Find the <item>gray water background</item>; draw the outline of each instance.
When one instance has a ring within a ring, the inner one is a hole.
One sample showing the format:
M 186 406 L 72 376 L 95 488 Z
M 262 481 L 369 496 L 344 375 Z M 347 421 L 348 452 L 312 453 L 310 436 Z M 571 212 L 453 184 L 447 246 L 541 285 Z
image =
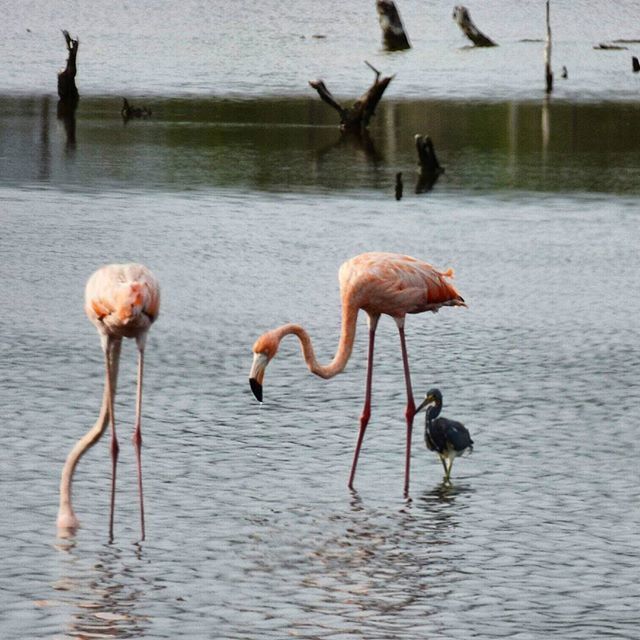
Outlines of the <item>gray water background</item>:
M 188 2 L 178 4 L 5 4 L 6 32 L 0 47 L 0 298 L 0 405 L 3 427 L 0 473 L 4 509 L 0 522 L 0 637 L 29 638 L 638 638 L 640 505 L 638 450 L 638 322 L 640 113 L 629 51 L 594 51 L 596 42 L 632 37 L 637 3 L 553 3 L 555 59 L 570 69 L 550 101 L 542 97 L 541 44 L 518 41 L 543 36 L 543 3 L 488 2 L 470 9 L 475 22 L 502 45 L 486 52 L 467 49 L 445 2 L 400 4 L 414 49 L 401 55 L 380 52 L 378 27 L 371 3 L 228 4 Z M 452 486 L 443 486 L 441 465 L 422 445 L 422 421 L 415 422 L 411 502 L 402 498 L 405 399 L 397 329 L 389 318 L 379 323 L 372 413 L 353 494 L 345 488 L 364 390 L 366 324 L 361 317 L 352 360 L 343 374 L 327 382 L 308 374 L 294 339 L 287 339 L 266 374 L 264 406 L 256 404 L 246 383 L 253 341 L 262 331 L 291 320 L 307 326 L 321 361 L 333 356 L 339 333 L 338 267 L 344 259 L 366 250 L 398 250 L 456 270 L 456 282 L 470 307 L 408 318 L 407 332 L 415 394 L 437 384 L 445 394 L 444 414 L 467 423 L 477 446 L 472 456 L 455 463 Z M 95 421 L 103 383 L 98 336 L 81 311 L 87 276 L 101 263 L 133 260 L 149 264 L 163 285 L 162 310 L 148 340 L 143 423 L 147 540 L 140 544 L 133 449 L 129 444 L 135 397 L 135 348 L 124 344 L 117 404 L 121 450 L 114 544 L 107 543 L 109 460 L 107 437 L 83 458 L 75 475 L 75 507 L 83 527 L 72 540 L 55 537 L 59 470 L 70 447 Z M 320 75 L 337 94 L 355 98 L 371 79 L 364 58 L 395 77 L 371 126 L 371 141 L 342 141 L 332 113 L 304 84 Z M 59 27 L 81 35 L 75 139 L 56 117 L 55 72 L 65 58 Z M 413 194 L 416 160 L 412 134 L 430 133 L 446 171 L 429 194 Z M 152 119 L 124 124 L 119 115 L 122 94 L 153 107 Z M 397 171 L 404 172 L 405 197 L 395 203 L 392 184 Z

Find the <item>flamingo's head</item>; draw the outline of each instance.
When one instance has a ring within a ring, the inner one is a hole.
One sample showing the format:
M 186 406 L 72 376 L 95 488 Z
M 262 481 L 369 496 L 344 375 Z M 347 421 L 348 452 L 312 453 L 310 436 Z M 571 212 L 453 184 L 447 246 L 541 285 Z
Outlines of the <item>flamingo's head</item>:
M 254 356 L 249 378 L 251 389 L 258 402 L 262 402 L 263 394 L 262 386 L 265 370 L 268 364 L 276 354 L 279 346 L 279 339 L 275 332 L 269 331 L 259 337 L 253 346 L 253 352 Z

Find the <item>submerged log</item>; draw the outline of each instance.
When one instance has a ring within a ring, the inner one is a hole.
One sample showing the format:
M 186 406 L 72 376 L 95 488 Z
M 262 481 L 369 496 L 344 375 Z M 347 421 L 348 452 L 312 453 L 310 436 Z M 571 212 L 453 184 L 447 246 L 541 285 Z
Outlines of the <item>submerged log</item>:
M 629 48 L 627 47 L 615 44 L 605 43 L 599 43 L 598 45 L 594 45 L 592 49 L 599 50 L 626 50 Z
M 477 28 L 471 19 L 467 8 L 461 5 L 458 5 L 454 7 L 453 17 L 465 35 L 473 42 L 475 46 L 482 47 L 488 47 L 497 46 L 497 44 L 481 32 Z
M 392 0 L 377 0 L 376 5 L 383 36 L 383 43 L 386 49 L 391 51 L 404 50 L 411 48 L 410 44 L 397 8 Z
M 440 164 L 437 158 L 432 140 L 427 135 L 423 136 L 416 134 L 414 138 L 418 155 L 419 163 L 419 172 L 415 192 L 418 193 L 424 193 L 430 191 L 437 181 L 439 177 L 445 170 Z
M 344 131 L 356 132 L 366 129 L 384 92 L 394 76 L 380 78 L 380 72 L 366 61 L 364 62 L 373 70 L 376 76 L 372 85 L 351 107 L 345 108 L 335 99 L 322 80 L 310 81 L 310 86 L 316 90 L 322 100 L 338 112 L 340 116 L 340 128 Z
M 68 57 L 66 67 L 64 70 L 58 73 L 58 93 L 60 100 L 68 108 L 75 108 L 79 100 L 79 94 L 75 82 L 75 78 L 77 71 L 76 61 L 79 44 L 79 39 L 72 39 L 68 31 L 64 30 L 62 32 L 65 38 L 68 52 Z
M 640 72 L 640 62 L 637 57 L 633 56 L 632 59 L 632 68 L 634 73 Z

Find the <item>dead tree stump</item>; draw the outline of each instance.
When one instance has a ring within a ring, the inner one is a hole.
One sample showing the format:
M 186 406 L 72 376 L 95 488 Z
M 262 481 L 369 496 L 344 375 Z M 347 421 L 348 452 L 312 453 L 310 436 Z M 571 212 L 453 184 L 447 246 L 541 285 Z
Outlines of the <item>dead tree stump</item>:
M 461 5 L 458 5 L 454 7 L 453 17 L 465 35 L 473 42 L 475 46 L 482 47 L 488 47 L 497 46 L 496 43 L 479 31 L 471 19 L 467 8 Z
M 415 192 L 418 193 L 424 193 L 430 191 L 437 181 L 439 177 L 445 170 L 440 164 L 437 158 L 432 140 L 427 135 L 423 136 L 416 134 L 414 138 L 418 155 L 419 163 L 419 172 Z
M 390 51 L 406 50 L 411 47 L 398 11 L 393 0 L 377 0 L 376 5 L 385 48 Z
M 58 94 L 61 102 L 67 108 L 75 109 L 79 100 L 79 94 L 75 82 L 75 78 L 77 71 L 76 61 L 79 44 L 79 39 L 72 39 L 68 31 L 64 30 L 62 32 L 65 38 L 68 51 L 68 57 L 66 67 L 64 70 L 58 73 Z
M 380 78 L 380 72 L 366 61 L 364 62 L 373 70 L 376 76 L 372 85 L 351 107 L 345 108 L 335 99 L 322 80 L 310 81 L 310 86 L 316 90 L 322 100 L 336 110 L 340 116 L 340 129 L 346 132 L 359 132 L 366 129 L 384 92 L 394 76 Z
M 545 90 L 548 95 L 553 91 L 553 75 L 551 67 L 552 37 L 550 23 L 550 11 L 549 0 L 546 0 L 546 39 L 544 52 L 545 70 Z

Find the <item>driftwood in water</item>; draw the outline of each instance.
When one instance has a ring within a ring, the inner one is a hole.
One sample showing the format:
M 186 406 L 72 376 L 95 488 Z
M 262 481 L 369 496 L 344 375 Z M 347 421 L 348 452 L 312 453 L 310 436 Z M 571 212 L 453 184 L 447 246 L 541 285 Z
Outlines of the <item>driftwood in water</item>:
M 553 88 L 553 74 L 551 68 L 551 53 L 552 47 L 550 21 L 550 11 L 549 0 L 546 0 L 546 28 L 547 32 L 544 52 L 545 70 L 545 90 L 548 94 L 552 92 Z
M 377 0 L 376 6 L 383 35 L 383 43 L 386 49 L 392 51 L 409 49 L 411 47 L 398 11 L 393 0 Z
M 634 73 L 640 72 L 640 62 L 637 57 L 633 56 L 632 59 L 632 68 Z
M 121 114 L 123 119 L 126 123 L 129 119 L 136 118 L 142 118 L 146 119 L 150 117 L 152 113 L 151 109 L 147 109 L 146 105 L 140 108 L 141 107 L 135 107 L 131 105 L 126 98 L 123 98 L 123 105 L 121 110 Z
M 592 49 L 599 50 L 626 50 L 629 48 L 627 47 L 615 44 L 605 43 L 599 43 L 598 45 L 594 45 Z
M 438 161 L 433 143 L 429 136 L 422 136 L 415 134 L 415 142 L 419 160 L 419 173 L 415 191 L 417 193 L 422 193 L 430 191 L 433 187 L 441 174 L 445 171 Z
M 497 46 L 496 43 L 479 31 L 471 19 L 467 8 L 461 5 L 458 5 L 454 7 L 453 17 L 465 35 L 473 42 L 475 46 L 482 47 L 488 47 Z
M 316 90 L 322 100 L 336 110 L 340 116 L 340 128 L 344 131 L 356 132 L 366 129 L 384 92 L 394 76 L 380 78 L 380 72 L 366 61 L 364 62 L 373 70 L 376 76 L 372 85 L 351 107 L 345 108 L 335 99 L 322 80 L 310 81 L 310 86 Z
M 64 103 L 66 107 L 75 109 L 79 100 L 79 94 L 75 82 L 75 78 L 77 71 L 76 60 L 79 43 L 79 39 L 72 39 L 68 31 L 64 30 L 62 32 L 65 38 L 68 52 L 68 56 L 66 68 L 58 74 L 58 93 L 60 101 Z

